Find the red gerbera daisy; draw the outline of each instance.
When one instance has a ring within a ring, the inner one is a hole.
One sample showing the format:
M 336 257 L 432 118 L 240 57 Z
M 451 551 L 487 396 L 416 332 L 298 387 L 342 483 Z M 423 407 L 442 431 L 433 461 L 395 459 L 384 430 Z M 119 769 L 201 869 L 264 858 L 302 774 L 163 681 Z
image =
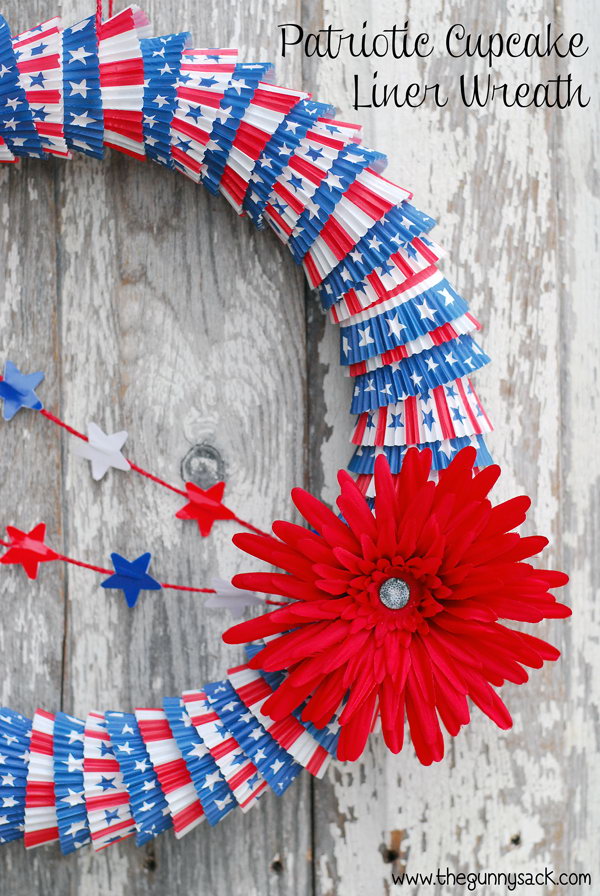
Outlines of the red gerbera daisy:
M 538 668 L 561 654 L 539 638 L 501 625 L 499 618 L 530 622 L 571 615 L 548 591 L 569 581 L 563 572 L 535 569 L 523 560 L 539 553 L 548 542 L 543 536 L 523 537 L 512 530 L 524 521 L 531 501 L 523 495 L 493 507 L 486 497 L 501 472 L 496 465 L 474 473 L 475 449 L 464 448 L 435 482 L 429 481 L 431 452 L 408 451 L 400 474 L 392 478 L 386 458 L 378 456 L 375 467 L 376 498 L 374 514 L 349 474 L 339 472 L 341 492 L 337 503 L 344 520 L 303 489 L 292 491 L 293 502 L 314 531 L 283 521 L 273 523 L 275 537 L 238 534 L 233 541 L 243 550 L 280 568 L 287 573 L 252 573 L 235 576 L 235 586 L 290 598 L 290 604 L 227 630 L 223 638 L 231 644 L 268 637 L 268 643 L 251 661 L 252 668 L 289 673 L 261 710 L 277 721 L 304 704 L 301 718 L 323 728 L 339 712 L 340 733 L 338 759 L 357 759 L 379 717 L 386 744 L 395 753 L 402 749 L 406 717 L 416 753 L 424 765 L 442 759 L 445 750 L 440 721 L 452 736 L 470 721 L 468 698 L 503 729 L 512 725 L 507 708 L 494 690 L 507 680 L 519 684 L 529 678 L 523 666 Z

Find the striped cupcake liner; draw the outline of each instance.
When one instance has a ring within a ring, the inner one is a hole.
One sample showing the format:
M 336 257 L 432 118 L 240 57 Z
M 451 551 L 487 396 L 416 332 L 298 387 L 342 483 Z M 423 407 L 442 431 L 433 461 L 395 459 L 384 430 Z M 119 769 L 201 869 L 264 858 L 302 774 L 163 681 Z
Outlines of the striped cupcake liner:
M 86 719 L 84 733 L 83 768 L 84 793 L 92 844 L 95 850 L 99 851 L 115 843 L 132 836 L 136 831 L 135 822 L 131 812 L 129 795 L 110 736 L 104 714 L 99 712 L 90 712 Z
M 394 446 L 375 447 L 361 446 L 356 450 L 348 467 L 351 472 L 359 476 L 373 475 L 375 458 L 380 454 L 384 454 L 389 462 L 391 473 L 396 475 L 400 472 L 406 452 L 412 447 L 416 447 L 420 450 L 429 449 L 432 454 L 432 470 L 437 471 L 447 468 L 457 452 L 468 446 L 474 446 L 477 451 L 475 466 L 479 468 L 489 466 L 493 461 L 483 437 L 478 435 L 456 438 L 419 444 L 415 446 Z
M 279 795 L 285 792 L 303 768 L 272 738 L 239 698 L 228 680 L 205 685 L 205 690 L 209 704 L 255 765 L 274 792 Z
M 344 367 L 344 375 L 355 377 L 382 367 L 402 360 L 437 345 L 443 345 L 459 337 L 481 329 L 481 325 L 469 312 L 415 339 L 366 360 Z
M 336 755 L 340 726 L 337 722 L 337 715 L 323 728 L 317 728 L 312 722 L 307 722 L 302 719 L 304 704 L 292 713 L 305 729 L 316 741 L 322 747 L 332 756 Z M 260 674 L 270 687 L 272 691 L 276 690 L 284 679 L 283 673 L 265 672 L 261 670 Z M 245 653 L 249 660 L 264 647 L 265 641 L 245 645 Z
M 308 94 L 262 82 L 258 85 L 239 125 L 224 169 L 219 188 L 221 193 L 239 214 L 243 213 L 244 201 L 259 158 L 281 125 L 285 123 L 294 107 L 302 100 L 308 99 Z
M 236 740 L 221 721 L 217 713 L 212 709 L 204 691 L 186 691 L 182 697 L 190 717 L 201 739 L 205 743 L 229 786 L 240 808 L 245 812 L 252 808 L 267 787 L 267 783 L 254 764 L 244 752 Z
M 33 116 L 20 82 L 15 53 L 13 49 L 11 32 L 4 18 L 0 15 L 0 133 L 9 150 L 14 156 L 44 158 L 43 146 L 34 123 Z
M 174 163 L 171 156 L 171 126 L 177 102 L 177 88 L 183 51 L 191 42 L 191 36 L 188 32 L 159 37 L 142 39 L 141 44 L 145 81 L 143 103 L 143 138 L 147 157 L 171 169 Z
M 0 707 L 0 844 L 23 838 L 25 813 L 26 786 L 28 771 L 29 751 L 32 728 L 32 721 L 8 708 Z
M 177 92 L 177 102 L 171 126 L 171 153 L 175 167 L 195 182 L 200 182 L 204 169 L 204 158 L 217 116 L 225 121 L 232 113 L 221 106 L 227 88 L 236 69 L 237 50 L 221 49 L 188 49 L 182 56 Z
M 136 844 L 140 846 L 152 840 L 159 834 L 172 827 L 172 821 L 166 800 L 151 762 L 134 715 L 130 713 L 114 712 L 107 712 L 105 716 L 107 727 L 123 779 L 129 795 L 129 804 L 136 828 Z
M 176 839 L 180 839 L 204 821 L 205 815 L 185 762 L 167 720 L 166 714 L 163 709 L 137 708 L 134 713 L 149 756 L 165 797 L 172 820 Z
M 273 185 L 272 191 L 265 209 L 265 220 L 277 234 L 283 243 L 287 245 L 294 232 L 300 217 L 305 210 L 311 207 L 312 198 L 320 184 L 346 147 L 354 142 L 352 138 L 356 133 L 353 129 L 339 123 L 333 124 L 332 120 L 320 117 L 311 127 L 299 144 Z
M 220 108 L 227 111 L 227 118 L 215 118 L 204 158 L 204 168 L 202 178 L 203 185 L 215 196 L 218 192 L 221 179 L 242 118 L 260 82 L 272 78 L 273 68 L 269 62 L 264 64 L 238 64 L 224 94 Z
M 101 98 L 104 114 L 104 144 L 118 151 L 139 159 L 146 159 L 143 132 L 144 67 L 141 48 L 141 40 L 150 36 L 149 20 L 139 7 L 132 5 L 102 22 L 97 29 L 101 93 Z
M 228 670 L 228 679 L 240 699 L 269 735 L 300 765 L 318 779 L 324 776 L 330 757 L 329 752 L 317 739 L 295 716 L 291 715 L 280 721 L 275 722 L 262 713 L 262 706 L 267 698 L 273 693 L 273 689 L 259 671 L 250 668 L 245 664 Z
M 357 376 L 354 381 L 355 387 L 350 412 L 357 415 L 367 411 L 403 400 L 410 396 L 424 393 L 438 386 L 469 375 L 489 363 L 489 358 L 471 336 L 467 334 L 443 345 L 434 347 L 396 363 L 379 368 L 370 373 Z
M 255 224 L 260 229 L 265 228 L 264 212 L 275 183 L 311 127 L 318 118 L 332 110 L 324 104 L 315 102 L 309 99 L 304 99 L 299 101 L 280 125 L 266 145 L 256 163 L 251 176 L 251 188 L 245 196 L 243 207 Z
M 364 299 L 368 304 L 375 301 L 389 291 L 384 283 L 379 285 L 377 278 L 372 276 L 380 268 L 386 269 L 391 259 L 394 264 L 394 259 L 400 248 L 408 249 L 415 239 L 424 237 L 434 228 L 436 221 L 405 200 L 401 205 L 392 209 L 363 236 L 359 239 L 354 248 L 330 273 L 323 278 L 318 270 L 306 270 L 312 288 L 316 288 L 323 306 L 326 310 L 343 300 L 349 289 L 359 289 L 364 283 L 371 284 L 373 292 Z M 399 259 L 395 266 L 402 268 Z
M 470 306 L 441 275 L 436 284 L 427 281 L 429 288 L 418 287 L 414 290 L 404 292 L 383 304 L 353 317 L 340 328 L 340 365 L 345 366 L 366 360 L 417 339 L 445 324 L 466 314 Z
M 60 845 L 63 855 L 70 854 L 90 842 L 90 832 L 85 802 L 83 769 L 84 737 L 85 722 L 59 711 L 56 716 L 54 731 L 54 788 Z
M 14 37 L 13 43 L 20 83 L 30 107 L 34 122 L 45 152 L 64 158 L 71 158 L 64 134 L 63 74 L 62 69 L 63 47 L 62 26 L 60 17 L 55 17 L 47 22 Z
M 354 144 L 348 144 L 340 153 L 313 195 L 310 206 L 303 211 L 299 218 L 289 243 L 290 250 L 297 263 L 301 262 L 330 218 L 343 195 L 356 180 L 360 173 L 366 169 L 376 165 L 378 160 L 386 159 L 383 154 Z
M 63 71 L 64 123 L 64 133 L 67 146 L 71 149 L 92 157 L 102 159 L 104 155 L 104 116 L 101 98 L 100 75 L 95 18 L 94 15 L 63 31 L 63 52 L 62 67 Z
M 369 169 L 364 169 L 347 188 L 307 253 L 303 261 L 304 268 L 311 286 L 315 287 L 341 263 L 355 248 L 358 242 L 383 218 L 394 208 L 413 198 L 411 192 L 392 183 Z
M 32 722 L 32 731 L 29 749 L 30 753 L 26 786 L 24 829 L 24 844 L 27 849 L 59 841 L 57 816 L 54 789 L 54 777 L 53 748 L 55 715 L 39 708 L 35 713 Z
M 420 444 L 492 432 L 492 426 L 481 404 L 469 379 L 465 378 L 437 387 L 426 393 L 407 398 L 403 401 L 360 415 L 351 440 L 356 445 L 373 446 L 399 446 Z
M 175 739 L 185 761 L 197 794 L 206 815 L 207 820 L 211 826 L 216 824 L 238 805 L 230 788 L 219 769 L 207 746 L 203 742 L 194 726 L 181 698 L 166 698 L 163 702 L 163 707 Z

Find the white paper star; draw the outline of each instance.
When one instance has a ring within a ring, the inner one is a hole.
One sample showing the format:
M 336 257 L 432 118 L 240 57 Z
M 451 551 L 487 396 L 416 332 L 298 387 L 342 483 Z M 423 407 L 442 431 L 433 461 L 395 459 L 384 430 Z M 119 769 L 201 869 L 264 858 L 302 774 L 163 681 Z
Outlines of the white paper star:
M 130 464 L 120 451 L 129 435 L 126 431 L 121 431 L 108 436 L 97 424 L 90 422 L 88 426 L 88 442 L 77 440 L 73 447 L 74 454 L 90 461 L 92 468 L 92 477 L 97 481 L 103 478 L 110 467 L 124 471 L 130 470 Z
M 217 609 L 228 609 L 234 619 L 241 618 L 246 607 L 250 606 L 261 605 L 264 601 L 255 594 L 243 590 L 235 587 L 229 582 L 221 579 L 214 579 L 211 584 L 215 590 L 215 594 L 210 596 L 205 603 L 206 607 Z

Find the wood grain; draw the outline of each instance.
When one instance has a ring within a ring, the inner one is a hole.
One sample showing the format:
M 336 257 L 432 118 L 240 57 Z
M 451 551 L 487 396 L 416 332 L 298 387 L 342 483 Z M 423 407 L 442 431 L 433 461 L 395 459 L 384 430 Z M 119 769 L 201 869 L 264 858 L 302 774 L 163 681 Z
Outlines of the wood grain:
M 409 753 L 391 758 L 377 742 L 355 766 L 335 765 L 324 782 L 299 781 L 281 802 L 269 797 L 249 816 L 229 817 L 213 831 L 206 825 L 179 843 L 167 835 L 143 851 L 124 843 L 99 856 L 88 852 L 62 859 L 53 848 L 26 854 L 18 843 L 0 852 L 0 896 L 79 893 L 89 896 L 187 893 L 332 896 L 392 893 L 391 870 L 582 870 L 598 878 L 600 763 L 598 745 L 598 614 L 594 600 L 598 574 L 598 307 L 600 205 L 595 148 L 598 144 L 598 66 L 591 52 L 575 68 L 594 98 L 588 110 L 467 110 L 454 100 L 447 107 L 354 112 L 350 107 L 352 75 L 394 81 L 428 80 L 447 85 L 484 66 L 436 56 L 424 61 L 305 60 L 297 52 L 280 59 L 278 24 L 302 21 L 308 31 L 328 23 L 357 30 L 366 18 L 374 30 L 410 19 L 411 29 L 431 31 L 438 43 L 449 24 L 462 20 L 471 30 L 528 30 L 551 20 L 568 32 L 598 33 L 600 14 L 594 0 L 514 0 L 509 4 L 470 4 L 463 0 L 422 0 L 402 5 L 357 0 L 199 3 L 154 0 L 145 5 L 158 33 L 189 28 L 200 45 L 239 46 L 246 59 L 275 59 L 279 80 L 337 103 L 343 117 L 364 123 L 367 143 L 390 154 L 389 175 L 414 190 L 417 205 L 439 217 L 436 235 L 450 250 L 443 267 L 485 325 L 482 342 L 494 362 L 476 381 L 497 428 L 489 443 L 504 472 L 496 497 L 527 491 L 534 499 L 529 529 L 552 537 L 547 559 L 572 573 L 573 622 L 539 627 L 566 655 L 559 665 L 534 674 L 526 689 L 506 688 L 516 726 L 501 735 L 481 716 L 450 746 L 444 764 L 424 770 Z M 224 458 L 230 503 L 261 526 L 289 513 L 289 487 L 303 482 L 333 500 L 336 470 L 350 457 L 349 384 L 339 371 L 337 334 L 325 322 L 294 264 L 272 235 L 256 234 L 227 207 L 184 179 L 112 154 L 107 161 L 33 162 L 0 172 L 0 344 L 2 356 L 45 371 L 44 403 L 81 429 L 91 419 L 108 428 L 128 428 L 130 456 L 170 481 L 179 482 L 181 460 L 192 445 L 208 441 Z M 0 700 L 29 714 L 39 704 L 82 714 L 93 708 L 125 708 L 153 702 L 219 676 L 237 659 L 219 640 L 223 618 L 189 595 L 148 596 L 142 612 L 131 614 L 80 571 L 50 566 L 33 586 L 7 573 L 0 641 Z M 156 573 L 166 580 L 203 582 L 248 565 L 231 546 L 229 524 L 219 525 L 207 541 L 173 518 L 179 501 L 136 476 L 112 475 L 94 484 L 85 463 L 71 456 L 68 438 L 32 415 L 3 428 L 0 498 L 5 523 L 47 522 L 50 540 L 66 553 L 100 562 L 115 548 L 128 556 L 151 549 Z M 2 11 L 15 29 L 22 29 L 56 12 L 48 0 L 5 0 Z M 555 75 L 556 63 L 517 60 L 498 69 L 505 79 L 538 81 Z M 68 21 L 89 13 L 85 0 L 65 0 L 60 11 Z M 403 888 L 411 896 L 446 892 L 439 887 Z

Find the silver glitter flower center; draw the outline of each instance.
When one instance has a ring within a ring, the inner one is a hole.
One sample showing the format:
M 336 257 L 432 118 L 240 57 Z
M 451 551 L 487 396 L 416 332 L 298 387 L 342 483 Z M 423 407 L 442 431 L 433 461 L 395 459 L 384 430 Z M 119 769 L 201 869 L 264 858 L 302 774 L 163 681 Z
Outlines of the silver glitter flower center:
M 408 585 L 404 580 L 397 578 L 390 578 L 383 582 L 379 589 L 379 597 L 382 603 L 390 609 L 395 610 L 404 608 L 408 604 L 410 597 L 410 589 Z

